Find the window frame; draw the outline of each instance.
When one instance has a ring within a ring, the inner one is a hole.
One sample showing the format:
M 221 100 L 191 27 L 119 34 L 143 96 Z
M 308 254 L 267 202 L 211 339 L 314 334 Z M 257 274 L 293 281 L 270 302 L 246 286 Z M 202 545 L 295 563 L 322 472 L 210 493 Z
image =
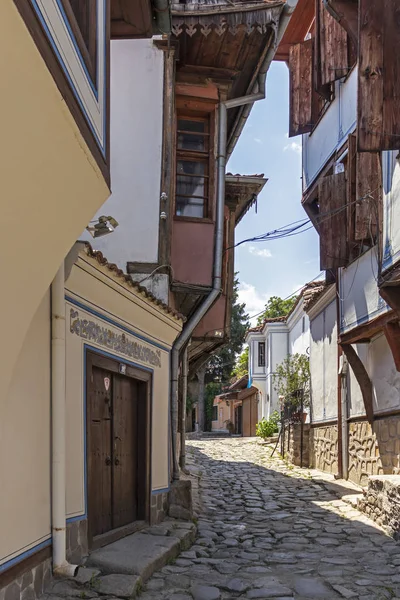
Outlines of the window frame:
M 175 150 L 174 173 L 174 201 L 173 214 L 174 220 L 201 223 L 214 223 L 214 204 L 213 200 L 214 194 L 214 153 L 215 133 L 214 113 L 209 110 L 191 110 L 185 107 L 181 109 L 178 104 L 175 120 Z M 178 181 L 177 181 L 179 173 L 177 169 L 179 160 L 204 163 L 206 166 L 206 175 L 204 177 L 206 188 L 204 197 L 198 197 L 204 199 L 203 217 L 180 215 L 177 214 L 177 197 L 182 195 L 177 193 Z M 205 151 L 194 151 L 178 148 L 178 137 L 179 133 L 178 124 L 180 120 L 197 121 L 201 121 L 207 124 L 207 131 L 205 134 L 208 139 L 208 149 Z
M 266 365 L 266 345 L 265 341 L 259 341 L 258 344 L 258 367 L 265 367 Z M 261 347 L 263 349 L 261 353 L 260 351 Z
M 212 410 L 212 421 L 217 421 L 219 420 L 219 416 L 218 405 L 213 405 Z M 216 419 L 215 417 L 216 414 Z

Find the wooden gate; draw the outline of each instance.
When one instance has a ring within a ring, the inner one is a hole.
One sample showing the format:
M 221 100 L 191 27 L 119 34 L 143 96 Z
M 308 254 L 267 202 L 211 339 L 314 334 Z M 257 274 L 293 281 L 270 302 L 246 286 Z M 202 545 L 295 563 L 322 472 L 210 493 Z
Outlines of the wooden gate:
M 88 351 L 87 358 L 87 476 L 89 543 L 96 537 L 139 520 L 149 520 L 150 452 L 150 374 L 125 364 L 125 374 L 119 374 L 119 362 Z

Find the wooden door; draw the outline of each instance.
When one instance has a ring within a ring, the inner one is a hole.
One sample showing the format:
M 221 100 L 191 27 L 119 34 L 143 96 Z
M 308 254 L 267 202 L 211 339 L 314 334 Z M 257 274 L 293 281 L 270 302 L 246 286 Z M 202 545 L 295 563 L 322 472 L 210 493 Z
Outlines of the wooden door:
M 112 468 L 111 445 L 111 429 L 112 423 L 111 419 L 112 403 L 112 373 L 105 369 L 92 365 L 89 373 L 87 401 L 87 460 L 88 482 L 88 508 L 90 532 L 91 537 L 107 532 L 112 528 Z
M 112 520 L 113 528 L 117 528 L 137 520 L 138 504 L 138 386 L 137 381 L 128 377 L 116 374 L 113 381 L 113 487 L 113 503 Z

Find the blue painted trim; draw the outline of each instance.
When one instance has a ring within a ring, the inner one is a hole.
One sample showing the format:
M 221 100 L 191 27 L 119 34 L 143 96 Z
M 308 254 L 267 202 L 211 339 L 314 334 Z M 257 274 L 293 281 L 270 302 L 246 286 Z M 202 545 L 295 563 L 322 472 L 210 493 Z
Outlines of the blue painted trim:
M 369 321 L 378 315 L 387 312 L 388 308 L 388 307 L 385 302 L 385 309 L 381 308 L 378 308 L 372 312 L 358 319 L 354 322 L 350 324 L 346 324 L 345 327 L 341 328 L 341 333 L 345 333 L 354 328 Z
M 165 488 L 154 490 L 151 492 L 152 497 L 153 496 L 157 495 L 161 493 L 165 493 L 170 491 L 170 486 L 166 487 L 168 488 Z
M 73 517 L 67 518 L 66 521 L 67 524 L 83 520 L 87 518 L 87 511 L 85 511 L 85 514 L 80 515 Z
M 95 86 L 93 81 L 89 73 L 85 62 L 81 53 L 74 34 L 72 30 L 68 19 L 63 6 L 61 0 L 55 0 L 61 13 L 65 24 L 67 28 L 74 46 L 79 58 L 81 65 L 83 68 L 97 101 L 98 101 L 98 91 Z M 96 62 L 98 62 L 97 57 L 96 58 Z M 97 14 L 96 17 L 97 20 Z
M 10 560 L 0 565 L 0 573 L 14 566 L 26 558 L 47 547 L 51 545 L 51 537 L 48 539 L 40 543 L 28 550 L 22 553 Z
M 154 369 L 146 367 L 140 364 L 133 362 L 114 354 L 102 350 L 89 344 L 84 343 L 84 372 L 83 383 L 84 387 L 83 400 L 84 440 L 84 494 L 85 514 L 75 519 L 77 520 L 87 518 L 88 512 L 88 508 L 87 503 L 88 499 L 87 488 L 87 422 L 86 418 L 87 412 L 87 352 L 89 351 L 99 355 L 109 357 L 117 362 L 126 364 L 154 374 Z M 154 377 L 152 377 L 151 390 L 151 403 L 153 403 L 153 383 Z M 150 423 L 151 428 L 152 423 Z
M 105 72 L 104 83 L 104 104 L 103 129 L 104 143 L 102 144 L 94 128 L 77 90 L 59 51 L 55 43 L 52 35 L 43 17 L 40 9 L 35 0 L 30 0 L 39 20 L 44 30 L 56 56 L 73 91 L 77 101 L 85 116 L 88 124 L 99 147 L 104 157 L 106 154 L 106 129 L 104 128 L 105 116 L 107 111 L 106 102 L 107 101 L 106 90 L 107 75 Z M 75 38 L 72 36 L 72 41 L 76 44 Z M 92 86 L 90 77 L 89 82 L 91 86 Z M 107 66 L 105 63 L 105 70 Z
M 163 350 L 169 353 L 170 349 L 169 348 L 151 340 L 150 339 L 135 332 L 129 328 L 106 316 L 92 308 L 81 302 L 76 300 L 70 296 L 66 294 L 65 296 L 65 300 L 71 303 L 101 319 L 124 331 L 137 338 Z M 117 359 L 120 360 L 120 358 Z

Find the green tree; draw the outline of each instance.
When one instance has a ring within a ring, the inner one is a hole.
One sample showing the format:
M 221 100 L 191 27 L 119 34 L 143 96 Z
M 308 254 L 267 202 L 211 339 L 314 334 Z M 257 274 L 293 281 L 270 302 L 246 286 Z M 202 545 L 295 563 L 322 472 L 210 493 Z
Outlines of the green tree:
M 232 300 L 232 306 L 230 336 L 229 341 L 216 354 L 212 356 L 208 364 L 206 379 L 209 382 L 217 381 L 226 385 L 230 380 L 236 362 L 237 356 L 242 350 L 246 332 L 250 325 L 248 314 L 246 313 L 245 304 L 238 302 L 238 296 L 239 280 L 236 272 L 235 276 Z
M 245 375 L 248 374 L 249 352 L 249 347 L 248 345 L 238 358 L 237 362 L 233 370 L 233 375 L 238 378 L 240 378 Z
M 216 382 L 209 382 L 205 387 L 205 431 L 211 431 L 212 417 L 214 398 L 221 393 L 222 387 L 220 383 Z
M 292 297 L 287 299 L 283 299 L 277 296 L 272 296 L 265 305 L 265 309 L 262 315 L 258 317 L 257 324 L 261 325 L 265 319 L 286 316 L 288 315 L 294 306 L 297 300 L 297 296 Z

